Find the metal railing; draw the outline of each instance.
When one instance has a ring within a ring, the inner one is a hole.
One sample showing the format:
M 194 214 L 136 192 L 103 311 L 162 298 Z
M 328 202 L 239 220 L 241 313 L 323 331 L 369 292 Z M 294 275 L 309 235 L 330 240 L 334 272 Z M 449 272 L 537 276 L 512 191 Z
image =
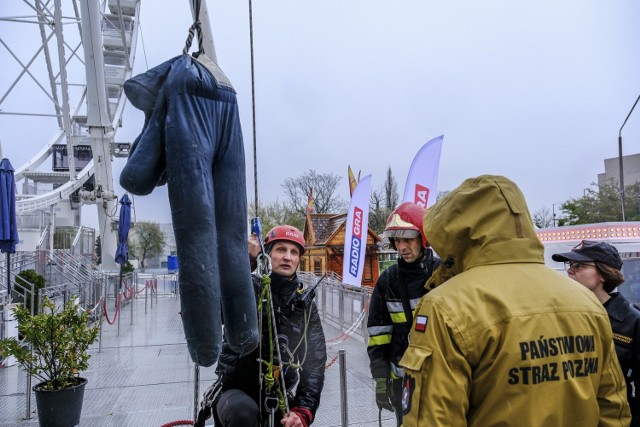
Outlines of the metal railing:
M 333 324 L 342 331 L 351 331 L 360 336 L 366 341 L 368 337 L 366 328 L 368 313 L 368 306 L 373 288 L 352 286 L 343 283 L 340 276 L 330 271 L 316 289 L 316 301 L 322 320 Z M 298 276 L 306 287 L 312 286 L 323 276 L 310 272 L 299 271 Z M 355 325 L 359 321 L 361 325 Z
M 50 222 L 50 213 L 45 211 L 38 211 L 36 212 L 25 213 L 17 216 L 16 217 L 17 226 L 19 230 L 41 230 L 45 228 Z
M 85 257 L 92 258 L 95 246 L 95 229 L 83 226 L 79 226 L 71 247 L 72 254 L 80 255 Z

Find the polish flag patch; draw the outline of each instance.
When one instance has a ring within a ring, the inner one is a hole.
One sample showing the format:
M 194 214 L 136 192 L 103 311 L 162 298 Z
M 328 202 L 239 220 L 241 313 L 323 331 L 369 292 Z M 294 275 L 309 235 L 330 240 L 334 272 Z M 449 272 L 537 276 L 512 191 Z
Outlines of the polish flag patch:
M 426 326 L 428 321 L 428 316 L 419 315 L 416 317 L 415 330 L 415 331 L 419 332 L 423 332 L 426 330 Z

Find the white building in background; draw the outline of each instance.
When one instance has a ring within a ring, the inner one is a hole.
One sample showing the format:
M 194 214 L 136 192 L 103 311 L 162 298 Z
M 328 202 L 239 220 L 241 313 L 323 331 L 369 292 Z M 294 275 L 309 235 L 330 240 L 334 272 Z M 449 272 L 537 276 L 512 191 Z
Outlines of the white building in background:
M 164 235 L 165 239 L 165 243 L 163 251 L 161 255 L 159 256 L 160 260 L 160 268 L 166 268 L 168 261 L 168 256 L 177 254 L 176 240 L 175 237 L 172 223 L 161 223 L 159 225 L 161 230 Z
M 625 187 L 640 182 L 640 154 L 635 154 L 631 155 L 623 156 L 623 178 Z M 619 157 L 616 157 L 604 160 L 605 172 L 598 175 L 598 186 L 601 187 L 612 181 L 619 185 L 620 176 Z

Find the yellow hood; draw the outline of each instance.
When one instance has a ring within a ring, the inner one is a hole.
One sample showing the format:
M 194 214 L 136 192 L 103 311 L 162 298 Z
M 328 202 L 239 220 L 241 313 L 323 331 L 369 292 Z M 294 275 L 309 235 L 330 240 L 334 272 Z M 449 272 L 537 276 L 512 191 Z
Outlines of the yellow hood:
M 467 179 L 457 188 L 445 196 L 426 212 L 423 223 L 425 234 L 429 242 L 443 262 L 425 286 L 430 289 L 441 284 L 453 276 L 476 266 L 509 263 L 544 263 L 544 250 L 534 230 L 533 223 L 524 196 L 515 183 L 502 176 L 483 175 L 479 177 Z

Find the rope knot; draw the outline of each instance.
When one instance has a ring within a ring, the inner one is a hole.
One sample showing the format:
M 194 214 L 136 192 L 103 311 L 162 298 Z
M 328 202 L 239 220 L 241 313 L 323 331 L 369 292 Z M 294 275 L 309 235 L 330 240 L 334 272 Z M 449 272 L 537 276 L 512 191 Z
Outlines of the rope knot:
M 194 58 L 201 54 L 204 54 L 203 38 L 201 24 L 201 22 L 198 18 L 191 26 L 189 29 L 188 34 L 183 51 L 183 54 L 188 54 L 189 49 L 191 46 L 194 36 L 196 30 L 198 34 L 198 44 L 199 48 L 198 52 L 194 53 Z

